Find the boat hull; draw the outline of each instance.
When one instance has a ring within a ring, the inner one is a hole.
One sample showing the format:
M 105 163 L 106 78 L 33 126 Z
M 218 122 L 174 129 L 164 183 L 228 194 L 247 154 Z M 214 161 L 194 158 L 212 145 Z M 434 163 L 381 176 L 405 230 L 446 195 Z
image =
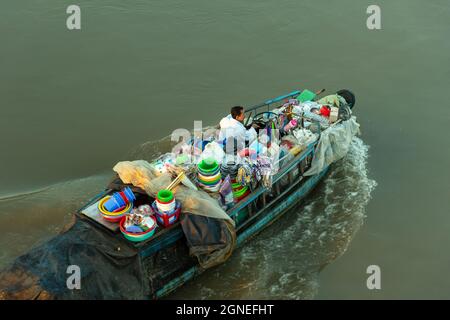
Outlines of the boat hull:
M 320 174 L 310 177 L 303 183 L 299 184 L 296 188 L 292 186 L 283 192 L 279 197 L 283 197 L 283 201 L 276 199 L 271 203 L 266 212 L 262 212 L 252 225 L 244 230 L 238 231 L 237 240 L 237 248 L 242 246 L 254 237 L 280 218 L 292 208 L 299 204 L 319 183 L 329 171 L 329 167 L 326 167 Z M 185 271 L 172 279 L 161 288 L 157 290 L 154 298 L 161 298 L 166 296 L 190 280 L 204 272 L 197 264 L 192 266 L 188 266 Z

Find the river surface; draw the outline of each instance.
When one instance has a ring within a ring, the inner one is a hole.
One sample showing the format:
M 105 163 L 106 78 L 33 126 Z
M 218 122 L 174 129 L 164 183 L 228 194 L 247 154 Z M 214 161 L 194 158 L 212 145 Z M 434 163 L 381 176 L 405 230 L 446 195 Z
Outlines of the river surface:
M 81 8 L 81 31 L 69 31 L 66 27 L 66 8 L 72 1 L 40 0 L 1 0 L 0 8 L 0 267 L 4 267 L 19 255 L 56 234 L 70 219 L 71 213 L 105 186 L 116 162 L 136 158 L 152 159 L 159 151 L 164 138 L 176 128 L 193 129 L 194 120 L 202 120 L 205 126 L 215 124 L 235 104 L 251 105 L 296 89 L 326 89 L 330 93 L 342 88 L 351 88 L 358 96 L 354 112 L 362 126 L 362 135 L 354 140 L 347 157 L 334 164 L 331 171 L 309 198 L 235 254 L 223 265 L 207 272 L 168 297 L 176 299 L 243 298 L 315 299 L 450 298 L 450 279 L 446 276 L 450 265 L 450 169 L 449 127 L 450 109 L 447 99 L 450 76 L 450 3 L 446 0 L 423 1 L 415 0 L 377 1 L 382 13 L 382 30 L 371 31 L 366 28 L 366 10 L 372 1 L 264 0 L 258 1 L 230 0 L 76 1 Z M 381 268 L 381 290 L 368 290 L 366 269 L 372 264 Z

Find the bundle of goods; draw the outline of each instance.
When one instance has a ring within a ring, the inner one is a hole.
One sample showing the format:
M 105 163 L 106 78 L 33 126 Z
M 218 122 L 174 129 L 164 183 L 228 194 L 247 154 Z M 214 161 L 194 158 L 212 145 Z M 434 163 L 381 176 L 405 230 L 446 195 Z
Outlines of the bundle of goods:
M 201 155 L 201 160 L 206 159 L 210 160 L 214 160 L 218 163 L 222 163 L 225 156 L 225 153 L 222 145 L 214 141 L 210 142 L 205 146 L 203 151 Z
M 133 201 L 137 199 L 129 187 L 126 187 L 123 191 L 119 192 L 115 192 L 112 196 L 107 196 L 100 200 L 98 204 L 98 208 L 102 217 L 106 220 L 110 222 L 118 222 L 128 213 L 130 213 L 133 208 Z
M 239 167 L 239 165 L 235 163 L 237 162 L 231 161 L 224 164 L 221 167 L 221 175 L 225 177 L 229 175 L 231 179 L 235 179 L 237 175 Z
M 285 133 L 287 133 L 296 128 L 298 124 L 298 121 L 295 119 L 290 120 L 286 125 L 285 125 L 283 129 Z
M 136 214 L 140 214 L 145 216 L 149 216 L 153 214 L 153 212 L 150 205 L 146 204 L 142 205 L 138 206 L 140 207 L 134 208 L 131 212 L 131 213 Z
M 317 135 L 307 129 L 301 128 L 294 131 L 293 134 L 296 140 L 296 144 L 305 147 L 314 142 L 317 140 Z
M 162 174 L 167 172 L 167 166 L 173 165 L 176 164 L 177 159 L 176 161 L 175 155 L 174 155 L 170 153 L 166 153 L 158 158 L 157 160 L 152 163 L 152 165 L 154 169 L 157 173 Z
M 263 140 L 264 139 L 260 139 L 256 140 L 250 145 L 248 150 L 249 150 L 248 154 L 241 154 L 241 158 L 248 157 L 252 160 L 256 160 L 257 156 L 261 154 L 266 154 L 267 152 L 267 142 L 263 142 L 262 144 L 259 140 Z M 242 150 L 246 150 L 248 149 L 244 149 Z
M 320 133 L 320 131 L 325 129 L 329 127 L 329 123 L 328 119 L 320 115 L 310 111 L 305 111 L 302 115 L 306 118 L 304 122 L 304 128 L 306 128 L 310 130 L 315 133 Z
M 172 191 L 165 189 L 158 191 L 156 200 L 152 203 L 152 208 L 155 213 L 157 221 L 164 227 L 168 227 L 172 225 L 178 221 L 181 211 L 181 205 L 179 201 L 176 201 Z
M 271 159 L 268 157 L 264 156 L 260 156 L 257 160 L 256 166 L 254 166 L 254 174 L 258 182 L 259 181 L 266 188 L 270 189 L 272 186 L 272 179 L 274 172 L 273 164 Z
M 332 123 L 336 122 L 339 118 L 339 108 L 335 107 L 330 107 L 330 112 L 329 121 Z
M 221 205 L 224 210 L 227 210 L 231 208 L 234 204 L 234 197 L 232 188 L 230 175 L 227 175 L 225 179 L 224 179 L 219 191 L 220 197 Z
M 252 164 L 247 160 L 249 159 L 244 159 L 244 161 L 241 165 L 238 170 L 237 176 L 236 176 L 235 180 L 243 186 L 247 186 L 251 183 L 253 175 L 253 168 Z
M 193 190 L 197 191 L 198 189 L 194 183 L 192 183 L 192 182 L 188 176 L 189 175 L 193 177 L 195 180 L 196 172 L 195 167 L 188 168 L 188 170 L 184 170 L 184 168 L 174 167 L 176 166 L 170 166 L 172 167 L 168 167 L 168 172 L 172 175 L 176 175 L 176 178 L 164 189 L 170 190 L 170 191 L 177 187 L 180 183 L 187 187 Z
M 133 242 L 138 242 L 146 240 L 153 236 L 155 232 L 157 225 L 155 218 L 152 216 L 145 216 L 141 214 L 135 213 L 137 214 L 129 214 L 122 218 L 120 222 L 120 229 L 125 238 Z
M 176 158 L 175 164 L 178 166 L 182 166 L 189 163 L 190 159 L 189 155 L 185 154 L 181 154 L 176 157 Z
M 220 188 L 221 182 L 221 176 L 220 167 L 216 161 L 212 159 L 203 159 L 198 165 L 198 183 L 200 187 L 206 191 L 211 192 L 218 192 Z

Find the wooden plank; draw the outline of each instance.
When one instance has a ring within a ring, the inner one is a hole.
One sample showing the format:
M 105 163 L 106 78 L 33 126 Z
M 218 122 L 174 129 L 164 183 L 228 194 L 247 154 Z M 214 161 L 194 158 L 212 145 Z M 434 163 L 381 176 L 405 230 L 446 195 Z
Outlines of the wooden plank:
M 86 216 L 97 223 L 116 233 L 120 232 L 119 231 L 119 225 L 120 224 L 116 223 L 109 222 L 102 218 L 101 214 L 98 208 L 98 203 L 101 201 L 99 200 L 81 210 L 80 213 Z

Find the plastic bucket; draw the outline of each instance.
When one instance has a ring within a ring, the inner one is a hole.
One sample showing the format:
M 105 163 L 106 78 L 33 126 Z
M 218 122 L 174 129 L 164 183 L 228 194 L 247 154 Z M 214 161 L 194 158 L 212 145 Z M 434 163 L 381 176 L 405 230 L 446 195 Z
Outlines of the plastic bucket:
M 133 208 L 133 207 L 132 203 L 128 203 L 126 206 L 122 207 L 120 211 L 114 212 L 109 212 L 104 206 L 105 203 L 112 197 L 108 196 L 107 196 L 98 202 L 98 208 L 102 217 L 106 220 L 110 222 L 118 222 L 120 221 L 122 217 L 128 213 L 130 213 Z
M 128 187 L 126 187 L 123 191 L 123 192 L 128 199 L 128 202 L 133 202 L 137 199 L 136 198 L 134 194 L 130 188 Z
M 206 158 L 201 161 L 198 165 L 198 173 L 197 177 L 198 183 L 205 191 L 213 192 L 217 192 L 220 188 L 222 175 L 221 176 L 220 167 L 217 162 L 217 161 L 211 158 Z
M 174 198 L 173 192 L 169 190 L 165 189 L 163 189 L 159 191 L 157 195 L 157 199 L 161 202 L 159 203 L 167 203 L 171 202 Z
M 125 206 L 126 204 L 125 202 L 120 195 L 121 194 L 115 193 L 104 203 L 104 205 L 105 209 L 110 212 L 113 212 L 118 209 Z
M 181 205 L 177 200 L 175 209 L 169 212 L 161 212 L 158 208 L 156 200 L 152 205 L 152 208 L 155 214 L 158 223 L 164 227 L 168 227 L 175 223 L 179 218 L 179 216 L 181 212 Z
M 157 200 L 156 199 L 156 204 L 159 210 L 165 212 L 169 212 L 174 210 L 176 206 L 176 202 L 174 198 L 170 203 L 166 203 L 166 204 L 161 203 Z
M 129 187 L 125 187 L 123 191 L 119 192 L 115 192 L 108 201 L 107 200 L 104 204 L 105 209 L 110 212 L 113 212 L 125 206 L 129 203 L 133 203 L 136 198 L 134 194 Z

